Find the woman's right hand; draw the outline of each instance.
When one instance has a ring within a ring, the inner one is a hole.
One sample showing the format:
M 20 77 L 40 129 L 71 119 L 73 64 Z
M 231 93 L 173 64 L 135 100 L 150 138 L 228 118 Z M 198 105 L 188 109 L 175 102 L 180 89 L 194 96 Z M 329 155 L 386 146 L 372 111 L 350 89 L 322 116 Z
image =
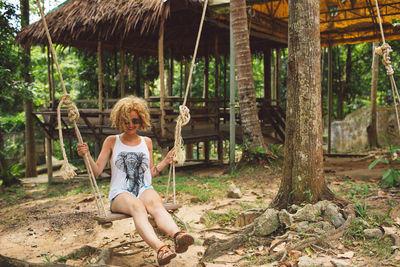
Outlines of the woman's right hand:
M 78 144 L 77 147 L 77 151 L 78 155 L 82 157 L 86 154 L 89 153 L 89 148 L 87 144 L 88 143 L 81 143 L 83 144 Z

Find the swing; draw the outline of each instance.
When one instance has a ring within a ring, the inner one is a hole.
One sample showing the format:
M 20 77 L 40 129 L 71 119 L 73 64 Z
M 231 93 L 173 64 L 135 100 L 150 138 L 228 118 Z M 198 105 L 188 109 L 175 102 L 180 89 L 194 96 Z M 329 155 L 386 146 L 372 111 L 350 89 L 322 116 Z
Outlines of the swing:
M 175 162 L 181 166 L 185 160 L 185 154 L 183 150 L 183 139 L 181 135 L 181 128 L 189 122 L 190 118 L 190 112 L 186 105 L 190 85 L 192 77 L 193 69 L 196 57 L 202 29 L 208 2 L 208 0 L 205 0 L 194 52 L 185 93 L 183 104 L 179 106 L 180 113 L 178 117 L 175 132 L 175 139 L 174 144 L 175 152 L 174 159 L 170 165 L 168 182 L 166 192 L 166 201 L 168 201 L 171 176 L 173 177 L 173 203 L 164 202 L 165 209 L 172 214 L 183 205 L 176 203 L 175 180 Z M 72 167 L 68 162 L 64 146 L 62 133 L 61 120 L 61 107 L 64 103 L 67 107 L 69 121 L 74 124 L 75 133 L 80 144 L 84 143 L 82 137 L 76 123 L 79 118 L 79 110 L 72 102 L 69 95 L 66 90 L 49 31 L 40 2 L 37 0 L 37 4 L 40 11 L 43 24 L 49 44 L 57 69 L 64 94 L 60 99 L 57 109 L 57 116 L 60 144 L 63 156 L 63 164 L 61 168 L 62 175 L 64 179 L 72 179 L 76 174 Z M 89 163 L 89 159 L 87 155 L 84 155 L 84 160 L 96 202 L 98 213 L 99 214 L 93 218 L 100 224 L 106 226 L 112 224 L 113 221 L 132 217 L 129 215 L 121 213 L 106 212 L 100 191 L 99 191 L 93 171 Z M 163 25 L 159 31 L 163 31 Z
M 388 43 L 385 42 L 385 38 L 382 23 L 379 9 L 378 0 L 375 0 L 380 29 L 382 40 L 382 45 L 379 47 L 375 48 L 375 53 L 382 56 L 382 62 L 385 67 L 390 80 L 393 97 L 394 104 L 396 116 L 398 129 L 400 136 L 400 125 L 399 114 L 397 106 L 399 104 L 397 101 L 399 101 L 400 102 L 400 97 L 394 77 L 394 71 L 391 64 L 390 53 L 391 52 L 393 51 Z M 397 100 L 396 102 L 396 96 Z

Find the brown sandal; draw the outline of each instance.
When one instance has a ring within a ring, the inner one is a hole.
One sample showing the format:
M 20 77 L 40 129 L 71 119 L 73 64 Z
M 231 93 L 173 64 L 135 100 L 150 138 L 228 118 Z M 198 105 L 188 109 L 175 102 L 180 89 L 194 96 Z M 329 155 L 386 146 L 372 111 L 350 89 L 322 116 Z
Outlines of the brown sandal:
M 164 245 L 160 247 L 157 252 L 157 260 L 159 265 L 162 266 L 167 264 L 170 263 L 171 260 L 176 257 L 176 253 L 172 251 L 170 245 Z
M 183 253 L 187 251 L 189 246 L 193 244 L 194 242 L 194 238 L 190 235 L 188 234 L 184 231 L 178 231 L 174 236 L 175 249 L 176 253 Z

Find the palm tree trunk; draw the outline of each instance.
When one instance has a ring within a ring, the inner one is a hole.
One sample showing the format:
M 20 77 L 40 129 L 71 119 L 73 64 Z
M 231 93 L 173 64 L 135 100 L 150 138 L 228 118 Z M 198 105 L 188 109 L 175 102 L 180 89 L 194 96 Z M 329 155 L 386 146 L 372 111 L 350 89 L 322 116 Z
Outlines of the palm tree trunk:
M 259 148 L 267 150 L 264 141 L 259 120 L 256 102 L 255 90 L 252 67 L 252 61 L 250 49 L 247 17 L 245 0 L 231 0 L 230 5 L 230 9 L 232 21 L 232 26 L 235 54 L 235 58 L 237 70 L 238 92 L 240 111 L 242 124 L 244 144 L 245 144 L 244 154 L 248 153 L 250 148 Z

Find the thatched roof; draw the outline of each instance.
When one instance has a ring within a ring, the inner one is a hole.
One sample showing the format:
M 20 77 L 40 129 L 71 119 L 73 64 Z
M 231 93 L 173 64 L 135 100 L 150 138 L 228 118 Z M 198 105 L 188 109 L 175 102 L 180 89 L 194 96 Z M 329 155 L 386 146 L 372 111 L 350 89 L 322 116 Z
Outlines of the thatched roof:
M 145 55 L 157 55 L 157 44 L 160 21 L 165 17 L 165 29 L 164 46 L 166 51 L 171 51 L 176 56 L 187 56 L 192 54 L 199 26 L 203 4 L 203 0 L 170 0 L 165 2 L 161 0 L 127 0 L 123 1 L 109 0 L 70 0 L 65 2 L 56 9 L 45 16 L 49 28 L 53 43 L 96 50 L 98 38 L 102 40 L 104 50 L 119 50 L 121 44 L 124 49 L 134 54 Z M 229 23 L 213 18 L 210 8 L 203 29 L 198 55 L 213 54 L 217 46 L 220 54 L 229 52 Z M 47 45 L 47 40 L 41 20 L 22 29 L 16 37 L 16 43 L 27 46 L 36 45 Z M 281 40 L 270 40 L 267 35 L 254 34 L 251 38 L 253 50 L 261 51 L 268 47 L 285 46 L 285 37 Z
M 102 41 L 104 50 L 116 51 L 122 48 L 130 53 L 143 56 L 148 55 L 157 55 L 158 35 L 160 22 L 165 19 L 164 47 L 166 52 L 171 51 L 175 57 L 192 55 L 193 51 L 203 6 L 203 0 L 135 0 L 68 0 L 46 16 L 53 42 L 62 45 L 96 50 L 98 39 Z M 380 41 L 379 25 L 377 21 L 376 9 L 373 0 L 320 0 L 321 43 L 326 46 L 330 43 L 334 45 L 376 41 Z M 256 51 L 263 51 L 267 48 L 285 46 L 287 42 L 288 12 L 288 5 L 287 0 L 248 0 L 251 50 Z M 216 0 L 210 0 L 198 53 L 199 56 L 215 53 L 217 48 L 219 54 L 229 54 L 229 0 L 221 0 L 215 5 Z M 382 17 L 386 40 L 400 39 L 394 23 L 400 16 L 400 0 L 379 0 L 380 12 Z M 29 45 L 47 45 L 47 40 L 41 20 L 22 29 L 16 39 L 16 44 Z

